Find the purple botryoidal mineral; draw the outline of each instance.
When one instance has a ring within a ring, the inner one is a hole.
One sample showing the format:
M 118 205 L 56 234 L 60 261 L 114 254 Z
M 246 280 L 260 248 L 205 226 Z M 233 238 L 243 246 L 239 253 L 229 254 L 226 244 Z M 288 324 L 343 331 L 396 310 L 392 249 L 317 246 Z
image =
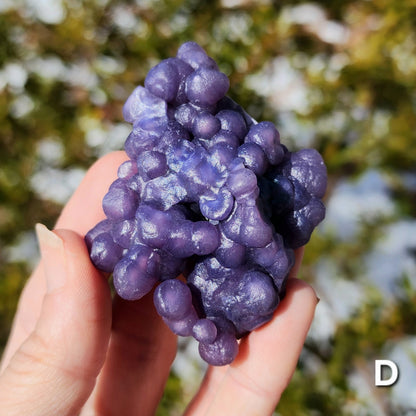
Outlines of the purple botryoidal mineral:
M 226 365 L 233 361 L 238 351 L 237 339 L 270 320 L 285 292 L 286 279 L 294 262 L 294 250 L 308 243 L 313 230 L 324 218 L 325 208 L 321 200 L 325 193 L 327 180 L 326 167 L 320 154 L 315 149 L 304 149 L 293 153 L 280 143 L 280 135 L 274 124 L 267 121 L 257 123 L 237 104 L 225 95 L 230 87 L 228 78 L 198 44 L 189 41 L 180 47 L 176 57 L 163 60 L 149 71 L 143 86 L 138 86 L 127 100 L 123 109 L 124 118 L 134 126 L 125 143 L 125 150 L 130 159 L 119 167 L 118 176 L 103 199 L 103 208 L 107 218 L 90 230 L 85 237 L 92 261 L 99 270 L 113 273 L 114 286 L 120 296 L 129 300 L 139 299 L 154 289 L 154 303 L 157 311 L 174 333 L 183 336 L 193 336 L 199 343 L 200 356 L 211 365 Z M 182 274 L 187 281 L 177 279 Z

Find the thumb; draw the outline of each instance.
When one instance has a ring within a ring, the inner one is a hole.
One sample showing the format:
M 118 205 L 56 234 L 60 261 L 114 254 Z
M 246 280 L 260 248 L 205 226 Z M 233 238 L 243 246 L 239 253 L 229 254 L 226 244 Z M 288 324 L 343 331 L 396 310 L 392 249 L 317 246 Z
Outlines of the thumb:
M 12 416 L 26 414 L 48 416 L 78 414 L 94 387 L 96 378 L 103 364 L 110 334 L 111 322 L 111 296 L 108 284 L 104 278 L 91 264 L 84 241 L 78 234 L 68 230 L 49 231 L 45 226 L 38 224 L 36 227 L 42 258 L 41 266 L 46 280 L 46 290 L 39 319 L 34 330 L 16 352 L 0 378 L 0 415 Z

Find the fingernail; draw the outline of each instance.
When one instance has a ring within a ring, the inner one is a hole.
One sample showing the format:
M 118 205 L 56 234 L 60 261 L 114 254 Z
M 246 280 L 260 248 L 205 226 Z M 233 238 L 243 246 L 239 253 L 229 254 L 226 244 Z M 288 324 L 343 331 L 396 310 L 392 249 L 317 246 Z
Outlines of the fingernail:
M 38 223 L 35 227 L 40 249 L 47 285 L 47 292 L 51 292 L 65 285 L 66 278 L 66 267 L 65 251 L 62 239 L 57 235 L 48 229 L 45 225 Z
M 320 301 L 321 300 L 320 297 L 316 296 L 316 303 L 317 305 Z

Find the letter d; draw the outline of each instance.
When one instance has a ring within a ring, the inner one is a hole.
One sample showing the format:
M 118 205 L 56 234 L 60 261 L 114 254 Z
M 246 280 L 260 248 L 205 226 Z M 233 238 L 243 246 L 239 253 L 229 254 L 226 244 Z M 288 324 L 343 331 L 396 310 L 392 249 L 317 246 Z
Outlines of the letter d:
M 398 378 L 399 374 L 398 368 L 397 366 L 393 361 L 389 360 L 375 360 L 375 386 L 390 386 L 394 384 Z M 382 377 L 382 367 L 384 366 L 388 366 L 391 370 L 391 376 L 387 379 L 383 380 Z

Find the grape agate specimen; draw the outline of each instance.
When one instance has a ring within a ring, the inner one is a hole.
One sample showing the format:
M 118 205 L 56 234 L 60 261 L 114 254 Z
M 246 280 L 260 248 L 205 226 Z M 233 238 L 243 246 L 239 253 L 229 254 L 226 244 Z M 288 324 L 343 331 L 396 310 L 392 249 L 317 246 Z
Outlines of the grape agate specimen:
M 103 208 L 107 218 L 90 230 L 85 237 L 92 261 L 99 270 L 113 273 L 114 287 L 120 296 L 129 300 L 139 299 L 154 289 L 154 303 L 157 311 L 175 334 L 194 337 L 198 342 L 201 357 L 211 365 L 226 365 L 233 361 L 238 351 L 238 339 L 271 319 L 273 314 L 284 295 L 287 276 L 294 262 L 294 250 L 306 244 L 315 228 L 324 218 L 325 208 L 321 200 L 325 193 L 327 179 L 326 168 L 320 155 L 314 148 L 291 152 L 280 142 L 280 135 L 274 124 L 268 121 L 256 122 L 237 104 L 226 95 L 229 88 L 229 79 L 198 44 L 189 41 L 180 47 L 176 57 L 165 59 L 150 70 L 142 87 L 138 86 L 127 100 L 123 109 L 124 118 L 134 126 L 125 143 L 125 150 L 129 159 L 119 167 L 118 176 L 103 199 Z

